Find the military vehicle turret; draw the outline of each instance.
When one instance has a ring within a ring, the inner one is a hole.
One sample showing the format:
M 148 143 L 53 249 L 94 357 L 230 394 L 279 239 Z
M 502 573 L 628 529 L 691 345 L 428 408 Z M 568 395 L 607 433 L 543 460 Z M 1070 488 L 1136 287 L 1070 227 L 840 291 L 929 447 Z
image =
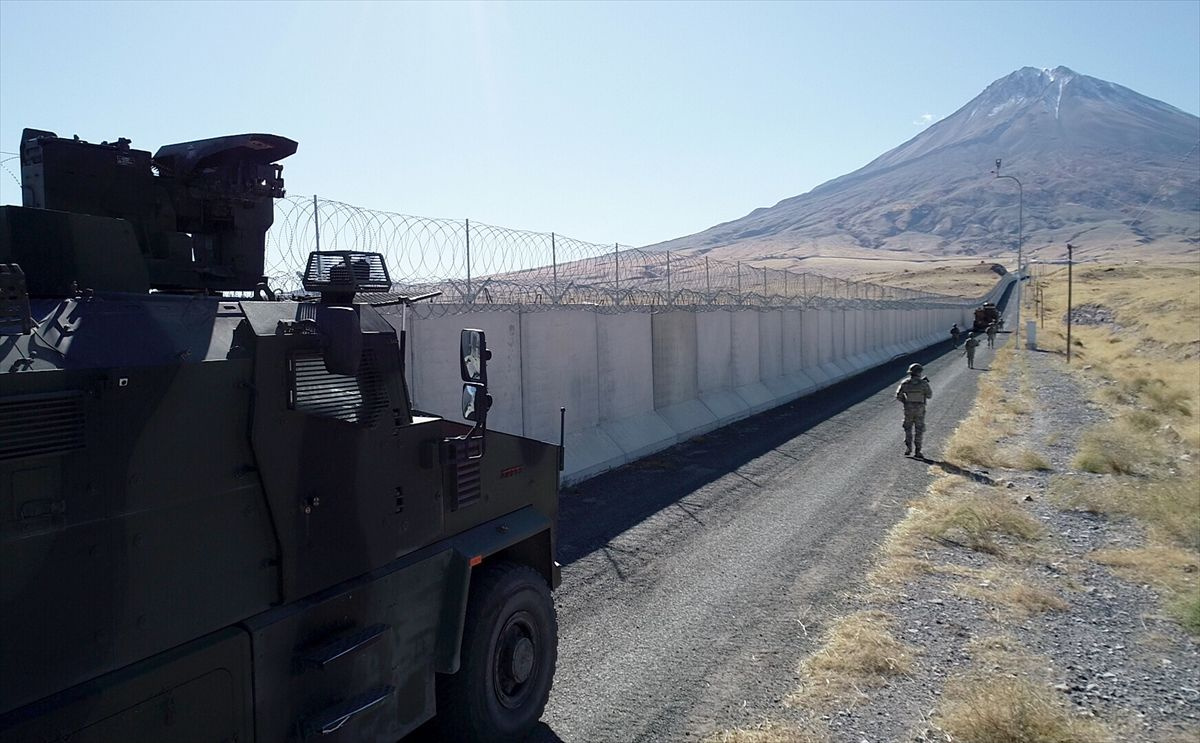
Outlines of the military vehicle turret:
M 295 141 L 252 133 L 166 146 L 152 156 L 126 141 L 96 144 L 25 129 L 20 146 L 23 206 L 0 206 L 0 739 L 7 741 L 362 741 L 392 743 L 433 718 L 443 740 L 517 741 L 525 736 L 544 710 L 556 664 L 557 630 L 550 590 L 560 582 L 554 553 L 561 447 L 486 429 L 488 348 L 483 332 L 463 330 L 459 357 L 466 425 L 413 410 L 404 378 L 405 339 L 366 298 L 393 288 L 383 257 L 358 251 L 312 253 L 303 276 L 306 298 L 278 300 L 263 279 L 265 235 L 284 186 L 279 161 L 297 151 Z

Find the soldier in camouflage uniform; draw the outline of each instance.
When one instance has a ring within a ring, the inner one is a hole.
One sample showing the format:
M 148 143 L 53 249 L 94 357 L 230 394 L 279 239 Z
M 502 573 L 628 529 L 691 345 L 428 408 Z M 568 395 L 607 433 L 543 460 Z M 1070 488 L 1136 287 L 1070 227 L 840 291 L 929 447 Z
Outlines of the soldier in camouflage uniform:
M 994 347 L 996 337 L 998 330 L 997 322 L 994 321 L 989 324 L 986 330 L 987 342 L 988 347 L 990 348 Z
M 905 432 L 905 456 L 913 454 L 915 444 L 915 456 L 921 459 L 925 420 L 926 401 L 932 397 L 932 389 L 928 379 L 922 376 L 923 365 L 914 363 L 908 369 L 908 376 L 900 382 L 895 394 L 896 399 L 904 404 L 904 420 L 902 425 Z
M 965 342 L 964 343 L 964 355 L 966 356 L 968 364 L 968 368 L 974 369 L 974 360 L 976 349 L 980 344 L 980 341 L 976 338 L 974 333 L 969 333 Z

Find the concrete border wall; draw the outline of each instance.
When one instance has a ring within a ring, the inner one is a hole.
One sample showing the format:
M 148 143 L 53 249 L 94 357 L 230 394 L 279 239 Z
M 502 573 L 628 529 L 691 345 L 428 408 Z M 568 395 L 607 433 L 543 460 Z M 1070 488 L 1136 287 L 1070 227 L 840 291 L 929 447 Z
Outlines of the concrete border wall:
M 600 313 L 582 306 L 526 311 L 520 307 L 421 305 L 409 310 L 406 366 L 409 388 L 418 409 L 458 420 L 461 388 L 457 370 L 458 331 L 465 326 L 485 330 L 493 356 L 489 366 L 490 391 L 495 401 L 488 421 L 491 428 L 549 441 L 559 440 L 559 407 L 566 407 L 564 483 L 578 481 L 811 392 L 946 339 L 952 323 L 969 328 L 973 307 L 900 309 L 889 307 L 689 311 Z M 1009 275 L 980 301 L 996 301 L 1015 278 Z M 399 328 L 401 312 L 388 310 L 388 318 Z

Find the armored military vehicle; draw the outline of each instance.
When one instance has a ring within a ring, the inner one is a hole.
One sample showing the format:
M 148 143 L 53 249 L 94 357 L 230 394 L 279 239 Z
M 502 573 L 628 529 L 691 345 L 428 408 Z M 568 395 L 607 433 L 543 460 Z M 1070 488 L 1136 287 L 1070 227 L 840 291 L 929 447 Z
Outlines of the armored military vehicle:
M 977 308 L 974 312 L 972 330 L 977 333 L 985 331 L 993 322 L 1002 324 L 1002 316 L 1000 310 L 994 303 L 986 302 Z
M 549 590 L 560 582 L 554 552 L 561 447 L 486 429 L 488 349 L 483 332 L 463 330 L 459 357 L 466 425 L 413 410 L 404 379 L 405 339 L 367 299 L 393 289 L 384 259 L 368 252 L 316 252 L 309 257 L 302 280 L 308 296 L 293 301 L 276 298 L 263 278 L 265 235 L 284 187 L 279 163 L 298 146 L 284 137 L 250 134 L 164 146 L 152 156 L 123 140 L 96 144 L 25 129 L 20 147 L 23 206 L 0 206 L 0 740 L 139 742 L 396 741 L 433 718 L 439 740 L 516 741 L 526 736 L 544 710 L 556 662 L 557 627 Z

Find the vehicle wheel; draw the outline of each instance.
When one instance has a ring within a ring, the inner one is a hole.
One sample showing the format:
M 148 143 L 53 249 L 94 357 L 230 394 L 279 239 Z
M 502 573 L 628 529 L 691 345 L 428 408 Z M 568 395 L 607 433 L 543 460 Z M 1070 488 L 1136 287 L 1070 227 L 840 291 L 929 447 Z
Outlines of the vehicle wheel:
M 460 670 L 454 675 L 437 677 L 437 724 L 445 740 L 460 742 L 518 743 L 530 733 L 547 704 L 557 657 L 557 624 L 549 588 L 540 574 L 526 566 L 502 562 L 472 576 L 462 642 Z

